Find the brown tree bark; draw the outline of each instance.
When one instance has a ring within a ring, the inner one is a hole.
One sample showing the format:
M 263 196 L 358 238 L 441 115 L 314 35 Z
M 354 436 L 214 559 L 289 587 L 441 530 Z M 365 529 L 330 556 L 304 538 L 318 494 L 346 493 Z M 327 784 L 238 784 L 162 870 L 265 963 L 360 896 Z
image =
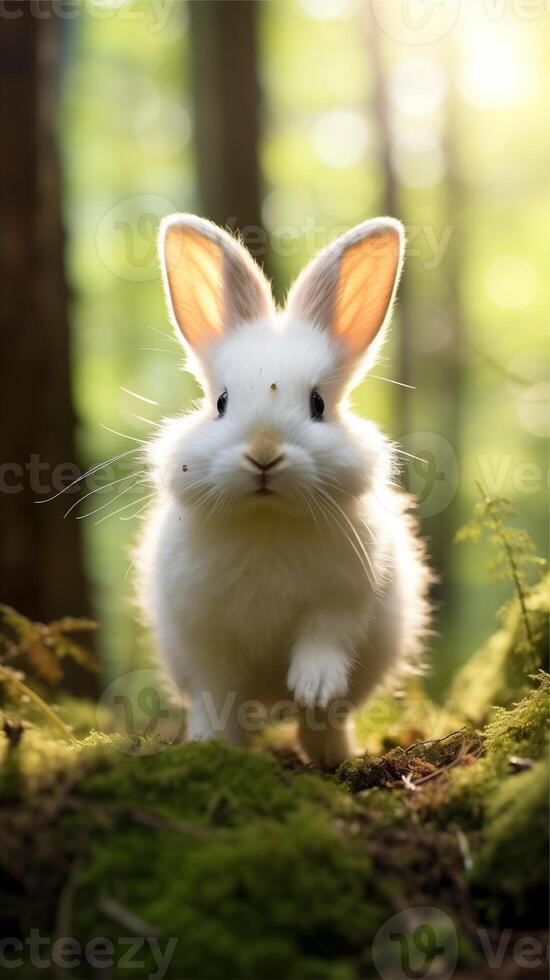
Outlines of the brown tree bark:
M 370 2 L 365 9 L 367 36 L 367 48 L 372 77 L 372 111 L 377 140 L 378 158 L 382 181 L 382 192 L 380 206 L 381 213 L 403 219 L 400 209 L 398 187 L 393 168 L 391 154 L 390 114 L 383 61 L 382 45 L 384 36 L 373 12 Z M 398 338 L 394 376 L 403 385 L 411 385 L 413 372 L 413 353 L 411 344 L 412 318 L 410 305 L 411 301 L 406 263 L 400 285 L 396 323 L 398 330 Z M 414 430 L 411 388 L 397 387 L 395 393 L 395 432 L 398 438 Z
M 252 253 L 260 264 L 265 264 L 266 242 L 261 223 L 260 182 L 258 160 L 260 97 L 257 69 L 257 21 L 259 4 L 251 0 L 201 0 L 189 4 L 191 40 L 191 78 L 195 115 L 198 178 L 202 213 L 207 217 L 223 226 L 240 231 Z
M 51 10 L 48 17 L 36 18 L 33 4 L 10 4 L 9 15 L 0 18 L 0 74 L 4 145 L 0 157 L 0 265 L 2 272 L 0 307 L 1 418 L 0 449 L 0 599 L 32 618 L 46 621 L 64 614 L 83 615 L 88 609 L 78 524 L 61 518 L 72 496 L 50 503 L 36 504 L 70 481 L 68 466 L 75 470 L 73 434 L 74 423 L 69 376 L 69 336 L 67 316 L 67 291 L 64 277 L 60 177 L 55 140 L 55 93 L 59 20 Z M 73 668 L 69 680 L 73 690 L 93 688 L 93 678 Z

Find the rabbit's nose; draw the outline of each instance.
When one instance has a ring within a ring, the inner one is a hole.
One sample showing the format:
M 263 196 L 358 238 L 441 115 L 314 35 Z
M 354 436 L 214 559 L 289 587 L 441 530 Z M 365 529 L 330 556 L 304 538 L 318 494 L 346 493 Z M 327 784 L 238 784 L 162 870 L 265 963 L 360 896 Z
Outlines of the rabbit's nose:
M 279 454 L 276 458 L 272 459 L 267 463 L 261 462 L 249 454 L 245 453 L 245 458 L 253 465 L 263 472 L 267 472 L 279 464 L 284 458 L 283 454 Z
M 284 457 L 282 451 L 281 443 L 275 433 L 268 429 L 261 429 L 256 434 L 248 446 L 244 456 L 247 460 L 260 470 L 265 473 L 280 463 Z

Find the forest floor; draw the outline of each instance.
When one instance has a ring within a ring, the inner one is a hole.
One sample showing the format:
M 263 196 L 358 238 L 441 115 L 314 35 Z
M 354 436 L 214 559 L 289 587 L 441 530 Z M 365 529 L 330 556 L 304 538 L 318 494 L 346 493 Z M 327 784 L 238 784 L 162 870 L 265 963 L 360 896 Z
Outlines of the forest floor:
M 402 702 L 386 697 L 392 724 L 361 732 L 369 752 L 325 774 L 302 762 L 286 735 L 291 727 L 260 737 L 255 751 L 231 749 L 222 743 L 167 744 L 160 739 L 92 731 L 93 707 L 68 701 L 58 712 L 74 725 L 73 738 L 64 738 L 27 703 L 5 700 L 0 748 L 0 899 L 4 941 L 0 946 L 0 975 L 18 977 L 282 978 L 286 980 L 424 977 L 542 977 L 547 975 L 548 772 L 546 760 L 549 678 L 541 669 L 517 669 L 521 609 L 511 606 L 506 623 L 456 676 L 446 730 L 436 739 L 404 721 Z M 530 593 L 529 608 L 539 662 L 547 651 L 548 583 L 543 583 Z

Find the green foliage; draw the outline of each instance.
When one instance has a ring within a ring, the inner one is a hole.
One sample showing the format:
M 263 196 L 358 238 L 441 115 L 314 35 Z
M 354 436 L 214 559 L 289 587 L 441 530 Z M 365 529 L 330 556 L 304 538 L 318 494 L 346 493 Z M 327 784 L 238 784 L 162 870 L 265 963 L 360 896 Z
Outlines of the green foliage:
M 26 672 L 20 668 L 24 665 L 38 683 L 52 687 L 60 685 L 63 679 L 62 660 L 69 658 L 90 671 L 98 670 L 98 663 L 84 647 L 73 639 L 72 635 L 96 629 L 98 624 L 86 618 L 65 617 L 47 624 L 32 621 L 9 606 L 0 604 L 0 692 L 5 694 L 6 700 L 15 699 L 20 714 L 21 708 L 30 703 L 36 708 L 68 738 L 72 738 L 71 731 L 38 692 L 26 682 Z
M 502 782 L 488 803 L 487 821 L 482 844 L 476 857 L 470 880 L 478 905 L 492 924 L 508 923 L 512 927 L 546 928 L 547 921 L 548 884 L 547 880 L 549 776 L 547 763 L 544 758 L 529 769 Z
M 448 694 L 449 705 L 456 714 L 477 725 L 485 723 L 491 715 L 494 706 L 508 706 L 527 694 L 533 682 L 530 664 L 526 665 L 523 656 L 517 656 L 524 634 L 522 611 L 519 601 L 516 597 L 508 606 L 502 628 L 493 633 L 483 646 L 473 654 L 463 667 L 455 675 Z M 550 597 L 550 577 L 547 576 L 543 581 L 533 586 L 525 597 L 525 604 L 533 637 L 532 659 L 544 669 L 548 669 Z
M 549 676 L 540 671 L 534 689 L 521 700 L 510 708 L 495 708 L 491 719 L 482 732 L 483 755 L 475 765 L 458 770 L 454 775 L 452 785 L 441 813 L 443 819 L 455 818 L 472 828 L 480 828 L 490 815 L 495 795 L 504 784 L 517 785 L 517 775 L 512 761 L 516 758 L 537 761 L 543 758 L 548 740 L 548 717 L 550 686 Z
M 482 754 L 474 763 L 451 770 L 446 787 L 424 801 L 425 809 L 443 827 L 457 827 L 466 837 L 470 868 L 467 878 L 476 910 L 482 921 L 500 928 L 528 926 L 532 928 L 544 928 L 547 921 L 548 787 L 548 765 L 547 760 L 550 682 L 548 675 L 541 672 L 537 677 L 535 688 L 511 708 L 496 708 L 490 721 L 480 733 Z
M 97 629 L 97 623 L 87 618 L 64 617 L 46 624 L 32 621 L 9 606 L 0 605 L 0 663 L 4 665 L 16 662 L 18 666 L 22 657 L 38 680 L 52 686 L 57 686 L 62 681 L 63 675 L 61 663 L 65 658 L 70 658 L 90 671 L 95 671 L 99 668 L 97 662 L 85 648 L 73 639 L 73 635 L 91 631 Z
M 459 530 L 455 537 L 455 542 L 478 541 L 484 531 L 488 532 L 490 546 L 494 555 L 489 567 L 489 573 L 493 580 L 511 580 L 514 585 L 516 597 L 520 607 L 523 627 L 523 636 L 516 636 L 514 649 L 517 655 L 522 657 L 525 664 L 535 668 L 539 665 L 536 658 L 536 646 L 541 636 L 533 631 L 527 601 L 532 588 L 531 581 L 533 569 L 537 571 L 539 578 L 548 563 L 535 553 L 535 547 L 528 533 L 524 530 L 509 526 L 507 522 L 510 517 L 515 517 L 517 513 L 512 503 L 504 497 L 486 495 L 479 483 L 478 486 L 483 500 L 475 505 L 473 519 Z M 510 608 L 508 603 L 501 610 L 500 614 L 503 618 Z

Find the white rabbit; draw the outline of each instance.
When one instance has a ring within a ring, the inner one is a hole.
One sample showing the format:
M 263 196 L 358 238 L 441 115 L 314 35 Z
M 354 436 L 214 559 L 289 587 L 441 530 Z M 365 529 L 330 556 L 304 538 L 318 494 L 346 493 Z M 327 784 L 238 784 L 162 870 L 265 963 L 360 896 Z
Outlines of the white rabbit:
M 387 217 L 364 222 L 323 250 L 303 271 L 290 292 L 284 312 L 276 311 L 268 281 L 238 240 L 206 220 L 190 215 L 175 215 L 163 220 L 160 238 L 161 261 L 170 310 L 205 394 L 200 409 L 165 423 L 149 454 L 157 493 L 145 525 L 137 559 L 141 603 L 153 627 L 160 655 L 177 684 L 189 696 L 188 737 L 194 739 L 224 738 L 241 745 L 262 714 L 291 701 L 298 707 L 300 742 L 308 757 L 317 764 L 334 766 L 351 753 L 348 718 L 388 673 L 412 666 L 420 652 L 428 621 L 427 589 L 430 577 L 412 519 L 405 513 L 410 501 L 393 487 L 392 448 L 372 422 L 360 420 L 347 409 L 346 396 L 373 359 L 384 335 L 402 265 L 404 242 L 402 224 Z

